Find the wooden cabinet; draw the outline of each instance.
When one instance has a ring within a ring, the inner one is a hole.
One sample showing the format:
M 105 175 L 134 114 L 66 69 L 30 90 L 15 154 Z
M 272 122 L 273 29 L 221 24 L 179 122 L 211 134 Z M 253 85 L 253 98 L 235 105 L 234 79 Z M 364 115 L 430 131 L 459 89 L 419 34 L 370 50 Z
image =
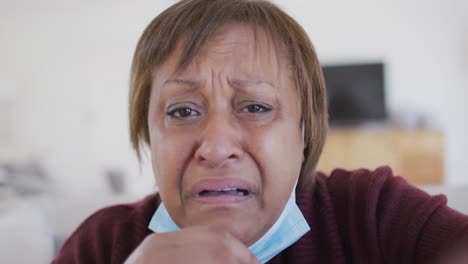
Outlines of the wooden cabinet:
M 414 184 L 436 184 L 443 183 L 444 177 L 444 137 L 442 132 L 433 130 L 410 130 L 383 128 L 378 128 L 374 129 L 331 129 L 328 134 L 327 140 L 325 144 L 324 150 L 317 166 L 318 170 L 328 173 L 337 168 L 353 169 L 362 168 L 374 169 L 383 165 L 388 165 L 392 168 L 395 175 L 399 175 L 404 177 Z

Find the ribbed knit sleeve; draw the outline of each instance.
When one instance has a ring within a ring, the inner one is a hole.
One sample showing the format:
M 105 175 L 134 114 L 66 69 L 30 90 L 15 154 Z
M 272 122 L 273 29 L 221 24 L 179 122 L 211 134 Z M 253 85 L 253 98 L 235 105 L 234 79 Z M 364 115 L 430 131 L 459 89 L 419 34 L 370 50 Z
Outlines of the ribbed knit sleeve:
M 468 221 L 466 216 L 445 206 L 443 206 L 434 211 L 434 212 L 428 219 L 421 233 L 421 237 L 416 249 L 416 263 L 435 263 L 437 264 L 448 263 L 452 264 L 457 263 L 468 263 Z
M 112 206 L 100 210 L 88 217 L 73 233 L 64 244 L 52 263 L 123 263 L 131 253 L 151 231 L 148 228 L 149 219 L 156 209 L 160 201 L 158 195 L 150 195 L 138 203 Z
M 387 167 L 382 167 L 372 172 L 364 169 L 351 172 L 337 170 L 330 175 L 327 184 L 332 199 L 336 214 L 338 226 L 348 258 L 348 263 L 430 263 L 449 245 L 457 243 L 462 236 L 468 235 L 468 217 L 457 212 L 447 207 L 447 199 L 444 195 L 431 196 L 406 182 L 403 178 L 393 176 L 391 169 Z

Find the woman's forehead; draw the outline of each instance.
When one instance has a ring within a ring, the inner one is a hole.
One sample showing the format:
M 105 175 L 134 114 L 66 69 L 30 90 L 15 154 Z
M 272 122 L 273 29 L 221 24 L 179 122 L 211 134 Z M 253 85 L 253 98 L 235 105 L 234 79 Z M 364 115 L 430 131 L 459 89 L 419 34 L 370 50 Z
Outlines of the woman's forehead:
M 275 43 L 270 35 L 262 29 L 243 24 L 235 23 L 231 23 L 223 26 L 209 39 L 204 43 L 193 57 L 185 64 L 181 66 L 180 62 L 182 54 L 187 47 L 187 37 L 179 39 L 174 50 L 160 69 L 166 68 L 165 75 L 170 74 L 172 78 L 189 75 L 197 76 L 204 66 L 215 64 L 222 67 L 230 68 L 240 80 L 244 80 L 252 82 L 259 81 L 267 82 L 271 84 L 278 82 L 282 75 L 288 73 L 289 67 L 284 67 L 287 63 L 285 52 L 279 45 Z

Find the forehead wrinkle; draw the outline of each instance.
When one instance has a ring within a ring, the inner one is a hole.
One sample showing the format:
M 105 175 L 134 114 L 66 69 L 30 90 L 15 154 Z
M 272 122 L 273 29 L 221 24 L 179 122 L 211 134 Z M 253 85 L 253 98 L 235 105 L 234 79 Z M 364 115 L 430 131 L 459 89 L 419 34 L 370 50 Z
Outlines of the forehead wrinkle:
M 254 79 L 229 79 L 228 82 L 234 87 L 243 89 L 252 87 L 265 85 L 270 87 L 272 88 L 276 88 L 276 86 L 272 82 L 268 80 Z
M 226 55 L 234 53 L 235 49 L 240 45 L 244 44 L 243 41 L 237 40 L 225 41 L 227 40 L 224 40 L 220 41 L 214 41 L 209 44 L 213 43 L 212 44 L 212 48 L 211 46 L 210 49 L 207 48 L 203 51 L 207 54 L 211 53 L 215 55 Z M 208 46 L 209 45 L 205 46 L 208 47 Z

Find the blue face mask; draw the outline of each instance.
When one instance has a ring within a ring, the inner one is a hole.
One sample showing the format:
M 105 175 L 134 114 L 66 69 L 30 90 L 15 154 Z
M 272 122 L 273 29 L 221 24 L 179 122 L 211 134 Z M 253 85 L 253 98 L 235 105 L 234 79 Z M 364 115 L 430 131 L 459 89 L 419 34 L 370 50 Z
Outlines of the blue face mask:
M 307 223 L 297 205 L 295 201 L 295 193 L 294 188 L 292 193 L 286 204 L 280 216 L 270 229 L 248 249 L 256 256 L 260 263 L 265 263 L 295 242 L 311 229 L 310 228 Z M 163 203 L 162 202 L 154 214 L 149 224 L 149 229 L 157 233 L 163 233 L 181 230 L 174 222 L 168 213 Z

